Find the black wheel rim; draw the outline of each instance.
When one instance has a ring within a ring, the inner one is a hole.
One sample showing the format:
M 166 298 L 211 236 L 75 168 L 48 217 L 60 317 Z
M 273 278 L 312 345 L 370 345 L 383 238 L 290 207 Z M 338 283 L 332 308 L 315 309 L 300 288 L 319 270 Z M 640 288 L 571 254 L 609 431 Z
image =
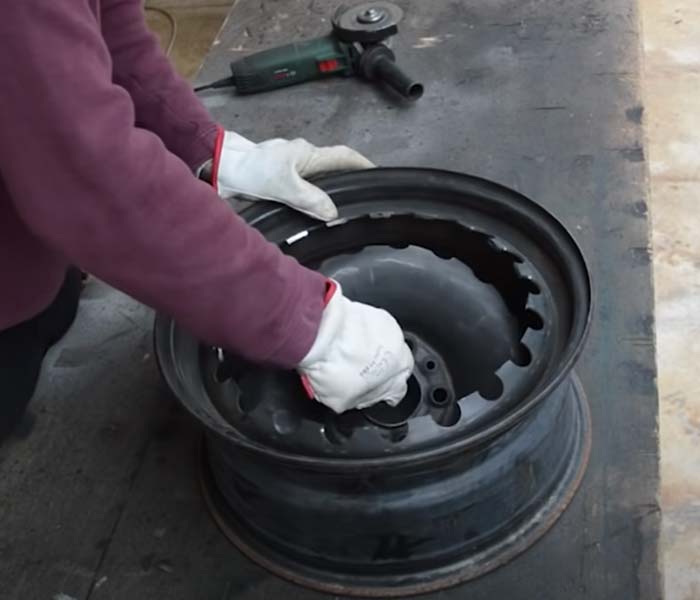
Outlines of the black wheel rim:
M 184 406 L 204 425 L 207 436 L 207 496 L 220 522 L 228 522 L 229 536 L 256 560 L 278 565 L 277 573 L 331 592 L 367 595 L 406 595 L 450 585 L 485 572 L 521 551 L 544 532 L 536 523 L 551 523 L 570 500 L 586 464 L 589 428 L 585 398 L 570 377 L 587 333 L 591 309 L 590 279 L 581 252 L 563 226 L 539 206 L 515 192 L 481 179 L 441 171 L 413 169 L 378 169 L 328 177 L 319 181 L 339 205 L 340 219 L 325 225 L 273 204 L 257 204 L 242 216 L 299 261 L 340 280 L 348 297 L 387 308 L 403 325 L 417 362 L 407 398 L 394 410 L 383 404 L 338 416 L 305 398 L 295 374 L 258 369 L 217 349 L 203 346 L 165 317 L 158 316 L 155 333 L 156 350 L 164 377 Z M 435 486 L 456 488 L 433 504 Z M 533 467 L 526 486 L 520 480 L 523 461 Z M 496 496 L 491 507 L 471 508 L 490 494 Z M 323 508 L 329 503 L 343 507 L 344 517 Z M 455 522 L 455 531 L 445 531 L 433 523 Z M 307 508 L 293 500 L 301 496 L 311 499 Z M 331 540 L 322 530 L 329 527 L 338 529 Z M 519 542 L 503 545 L 519 530 Z M 398 499 L 408 493 L 415 505 Z

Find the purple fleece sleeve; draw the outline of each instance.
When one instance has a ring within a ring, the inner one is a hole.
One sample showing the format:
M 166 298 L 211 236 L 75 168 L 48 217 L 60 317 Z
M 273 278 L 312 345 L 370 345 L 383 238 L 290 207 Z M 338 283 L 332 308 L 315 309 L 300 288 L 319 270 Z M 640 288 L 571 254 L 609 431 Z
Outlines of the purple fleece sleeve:
M 194 170 L 212 157 L 217 126 L 192 90 L 192 86 L 177 74 L 161 49 L 155 36 L 147 27 L 141 0 L 100 0 L 100 10 L 102 34 L 111 54 L 113 81 L 128 91 L 135 105 L 136 124 L 157 134 L 163 141 L 169 150 L 181 158 Z
M 325 281 L 321 275 L 303 268 L 243 222 L 209 186 L 197 180 L 184 162 L 169 151 L 155 134 L 135 126 L 134 106 L 128 92 L 113 83 L 110 53 L 102 37 L 96 17 L 85 0 L 24 0 L 5 4 L 0 26 L 0 69 L 4 79 L 0 102 L 0 171 L 19 216 L 37 237 L 77 264 L 142 301 L 169 314 L 203 340 L 234 349 L 250 359 L 290 367 L 296 364 L 312 345 L 320 321 Z

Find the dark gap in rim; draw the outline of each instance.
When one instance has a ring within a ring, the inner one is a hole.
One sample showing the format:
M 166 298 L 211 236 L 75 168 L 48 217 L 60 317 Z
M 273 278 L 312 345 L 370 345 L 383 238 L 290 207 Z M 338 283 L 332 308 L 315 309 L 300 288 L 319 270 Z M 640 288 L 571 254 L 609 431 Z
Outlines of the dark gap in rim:
M 504 386 L 502 380 L 494 373 L 493 376 L 486 380 L 483 386 L 479 388 L 479 392 L 484 399 L 492 401 L 498 400 L 504 392 Z
M 538 313 L 531 309 L 527 309 L 525 313 L 525 322 L 530 329 L 537 330 L 541 330 L 544 326 L 544 321 L 542 317 Z
M 512 362 L 518 366 L 525 367 L 532 363 L 532 355 L 529 349 L 525 344 L 521 343 L 514 351 L 511 357 Z

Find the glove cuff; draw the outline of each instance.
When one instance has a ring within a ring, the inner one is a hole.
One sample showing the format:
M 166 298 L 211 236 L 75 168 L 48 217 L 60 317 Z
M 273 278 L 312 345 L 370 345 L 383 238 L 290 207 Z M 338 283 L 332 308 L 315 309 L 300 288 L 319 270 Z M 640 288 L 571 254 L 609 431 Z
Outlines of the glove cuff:
M 240 168 L 240 159 L 256 147 L 255 143 L 240 135 L 234 132 L 224 130 L 223 128 L 219 127 L 215 141 L 211 181 L 215 190 L 221 195 L 221 187 L 225 189 L 231 186 L 225 183 L 226 179 L 233 176 L 240 177 L 245 170 Z M 220 176 L 224 176 L 224 185 L 222 186 L 220 181 Z
M 324 308 L 327 307 L 336 292 L 336 291 L 340 290 L 340 294 L 342 295 L 342 290 L 339 283 L 332 279 L 326 279 L 326 290 L 324 296 L 323 304 Z
M 302 360 L 299 365 L 300 369 L 305 365 L 315 363 L 315 356 L 321 349 L 317 346 L 325 346 L 327 341 L 328 336 L 325 330 L 328 325 L 328 321 L 336 321 L 335 315 L 327 315 L 325 311 L 338 291 L 337 297 L 342 297 L 342 289 L 339 283 L 331 279 L 327 279 L 323 303 L 324 309 L 316 340 L 307 354 Z M 301 374 L 300 378 L 303 386 L 309 398 L 314 399 L 315 393 L 308 378 L 305 374 Z M 323 337 L 327 339 L 319 339 Z
M 218 193 L 218 177 L 225 134 L 226 133 L 223 127 L 219 126 L 217 132 L 214 148 L 214 152 L 211 169 L 211 177 L 210 182 L 216 192 Z

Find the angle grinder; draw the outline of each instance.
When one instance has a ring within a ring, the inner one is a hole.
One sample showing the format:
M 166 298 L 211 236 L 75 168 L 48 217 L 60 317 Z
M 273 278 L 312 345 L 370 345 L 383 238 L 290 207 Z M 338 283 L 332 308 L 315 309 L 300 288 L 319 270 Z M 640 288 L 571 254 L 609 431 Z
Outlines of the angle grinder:
M 267 91 L 335 75 L 350 76 L 356 75 L 370 81 L 382 82 L 409 100 L 417 100 L 423 93 L 423 86 L 404 73 L 395 63 L 395 54 L 384 42 L 398 32 L 398 24 L 404 15 L 402 9 L 391 2 L 372 1 L 350 7 L 340 6 L 332 18 L 332 33 L 323 37 L 290 44 L 258 52 L 231 63 L 232 76 L 195 88 L 195 91 L 234 86 L 238 94 L 249 94 Z

